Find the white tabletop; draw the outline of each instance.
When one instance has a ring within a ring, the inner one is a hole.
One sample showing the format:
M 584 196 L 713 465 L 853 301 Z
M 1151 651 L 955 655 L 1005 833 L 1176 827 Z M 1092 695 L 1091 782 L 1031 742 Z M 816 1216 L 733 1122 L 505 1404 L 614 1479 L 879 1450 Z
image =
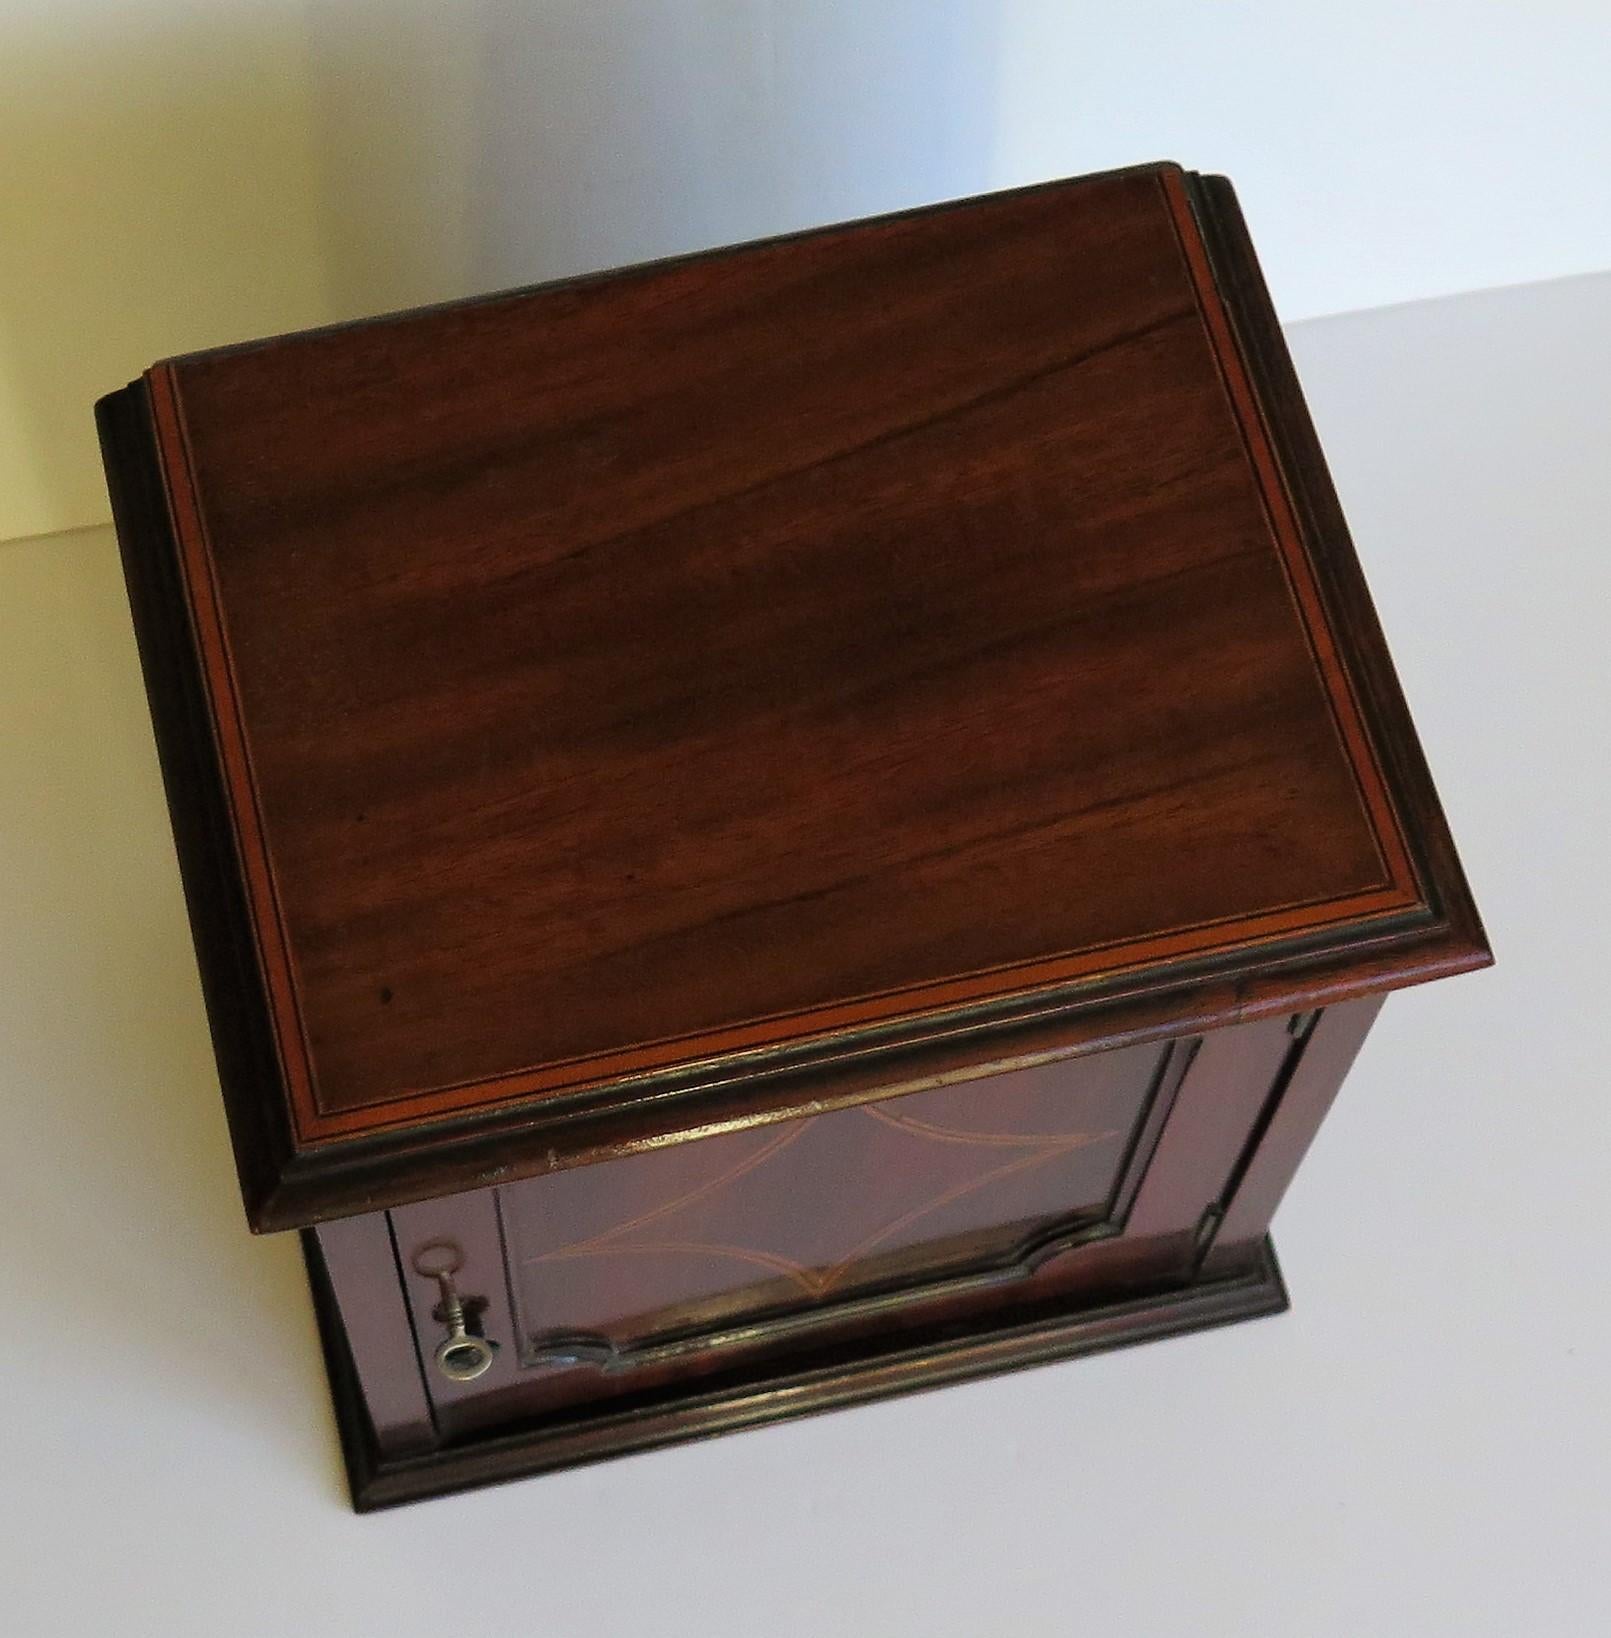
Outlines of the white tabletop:
M 1126 1634 L 1218 1638 L 1599 1638 L 1611 1628 L 1611 1331 L 1605 1269 L 1611 1218 L 1611 1111 L 1602 1020 L 1611 964 L 1608 720 L 1611 710 L 1611 274 L 1387 309 L 1299 326 L 1293 344 L 1390 643 L 1501 965 L 1392 1000 L 1276 1224 L 1295 1311 L 1283 1317 L 363 1518 L 349 1513 L 299 1254 L 293 1238 L 251 1239 L 240 1212 L 114 547 L 107 529 L 0 545 L 0 1631 L 10 1634 L 329 1635 L 864 1635 Z

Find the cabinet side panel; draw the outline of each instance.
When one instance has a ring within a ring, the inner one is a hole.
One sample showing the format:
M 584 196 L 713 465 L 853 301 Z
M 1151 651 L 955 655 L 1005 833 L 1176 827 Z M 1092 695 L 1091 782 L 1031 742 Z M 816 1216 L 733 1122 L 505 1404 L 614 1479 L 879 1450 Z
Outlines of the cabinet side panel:
M 1327 1008 L 1315 1023 L 1270 1119 L 1257 1142 L 1228 1206 L 1206 1266 L 1215 1274 L 1254 1257 L 1285 1192 L 1339 1090 L 1383 1002 L 1383 997 L 1369 997 Z
M 314 1230 L 330 1286 L 340 1315 L 349 1353 L 367 1407 L 376 1444 L 385 1456 L 398 1456 L 436 1448 L 437 1440 L 386 1215 L 378 1212 L 325 1225 Z

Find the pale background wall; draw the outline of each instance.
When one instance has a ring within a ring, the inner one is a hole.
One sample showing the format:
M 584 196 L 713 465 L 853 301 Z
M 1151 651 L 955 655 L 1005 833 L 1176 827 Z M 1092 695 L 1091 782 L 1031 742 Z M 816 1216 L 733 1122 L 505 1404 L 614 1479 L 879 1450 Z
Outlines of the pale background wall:
M 1611 160 L 1611 10 L 1598 0 L 1403 0 L 1071 3 L 1064 0 L 169 0 L 0 0 L 0 539 L 79 526 L 107 515 L 88 405 L 158 356 L 203 345 L 1082 170 L 1163 157 L 1232 174 L 1241 189 L 1283 316 L 1294 318 L 1611 266 L 1611 225 L 1602 178 Z
M 0 539 L 69 527 L 108 516 L 90 414 L 92 401 L 168 351 L 319 321 L 329 309 L 316 213 L 306 47 L 300 0 L 0 0 Z

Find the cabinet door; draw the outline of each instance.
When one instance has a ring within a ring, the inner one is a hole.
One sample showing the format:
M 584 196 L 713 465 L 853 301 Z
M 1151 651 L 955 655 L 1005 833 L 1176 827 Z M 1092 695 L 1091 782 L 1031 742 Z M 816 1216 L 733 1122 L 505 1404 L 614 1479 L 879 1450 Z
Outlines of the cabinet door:
M 1199 1250 L 1199 1229 L 1224 1189 L 1294 1040 L 1280 1018 L 1200 1037 L 1126 1048 L 708 1138 L 391 1212 L 392 1229 L 438 1425 L 447 1435 L 494 1421 L 679 1384 L 818 1349 L 954 1323 L 1006 1305 L 1089 1298 L 1188 1279 Z M 424 1272 L 442 1261 L 447 1247 L 471 1326 L 497 1347 L 485 1371 L 468 1381 L 431 1367 L 447 1331 L 439 1281 Z

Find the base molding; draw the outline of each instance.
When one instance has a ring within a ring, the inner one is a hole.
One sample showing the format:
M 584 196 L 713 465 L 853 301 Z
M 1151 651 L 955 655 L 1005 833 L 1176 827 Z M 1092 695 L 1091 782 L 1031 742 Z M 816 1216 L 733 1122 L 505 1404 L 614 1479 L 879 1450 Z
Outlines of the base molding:
M 305 1230 L 302 1238 L 353 1506 L 363 1512 L 919 1390 L 1282 1312 L 1290 1305 L 1270 1239 L 1260 1242 L 1253 1265 L 1229 1277 L 1016 1323 L 1000 1315 L 966 1332 L 916 1346 L 869 1345 L 865 1352 L 816 1369 L 772 1372 L 762 1378 L 693 1393 L 669 1394 L 623 1409 L 619 1403 L 467 1439 L 434 1452 L 386 1458 L 376 1446 L 316 1240 Z

